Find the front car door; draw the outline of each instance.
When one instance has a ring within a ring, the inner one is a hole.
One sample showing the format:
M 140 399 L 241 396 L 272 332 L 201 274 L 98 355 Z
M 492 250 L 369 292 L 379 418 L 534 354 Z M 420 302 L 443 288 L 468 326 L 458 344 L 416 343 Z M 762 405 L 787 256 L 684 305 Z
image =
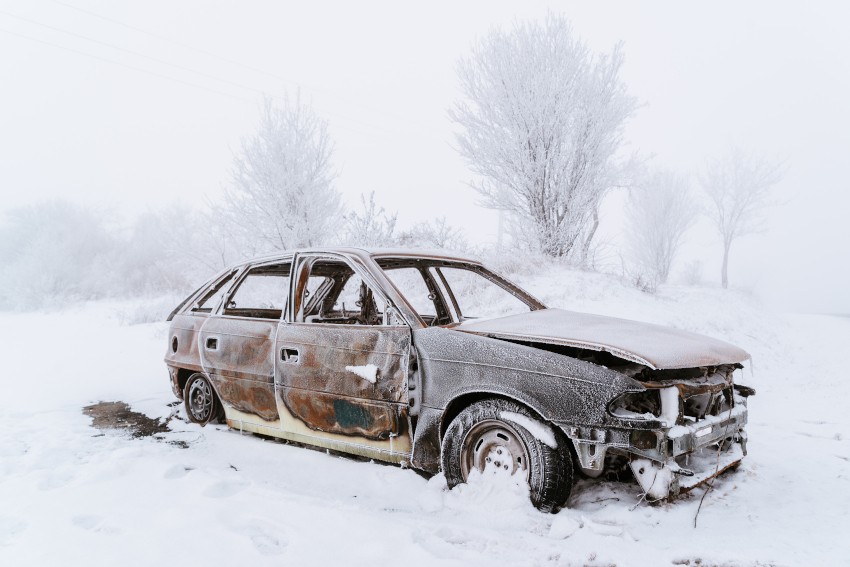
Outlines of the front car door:
M 278 327 L 275 353 L 277 370 L 275 376 L 281 424 L 285 438 L 392 462 L 409 461 L 411 441 L 407 394 L 411 336 L 410 328 L 397 314 L 364 266 L 343 256 L 331 254 L 302 254 L 295 258 L 289 316 Z

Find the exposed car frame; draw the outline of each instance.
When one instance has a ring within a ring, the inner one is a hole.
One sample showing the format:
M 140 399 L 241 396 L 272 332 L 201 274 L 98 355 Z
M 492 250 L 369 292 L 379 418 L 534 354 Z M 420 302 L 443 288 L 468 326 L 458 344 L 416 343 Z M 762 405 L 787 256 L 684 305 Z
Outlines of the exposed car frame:
M 224 270 L 183 301 L 170 316 L 169 347 L 165 358 L 175 396 L 185 400 L 190 418 L 203 423 L 221 414 L 232 428 L 413 467 L 429 473 L 445 472 L 450 485 L 465 481 L 471 468 L 489 467 L 504 452 L 511 455 L 510 472 L 524 471 L 532 488 L 532 501 L 541 509 L 552 510 L 564 504 L 572 483 L 573 469 L 591 477 L 627 464 L 649 499 L 677 495 L 739 463 L 746 451 L 746 399 L 754 390 L 734 384 L 733 374 L 749 356 L 741 349 L 714 339 L 663 327 L 548 308 L 524 290 L 470 258 L 422 251 L 331 248 L 297 251 L 253 260 Z M 464 320 L 454 294 L 439 266 L 475 272 L 527 305 L 528 313 L 487 320 Z M 289 273 L 285 302 L 276 309 L 239 310 L 230 299 L 248 275 L 285 277 Z M 432 319 L 422 317 L 386 272 L 401 267 L 414 267 L 422 275 L 436 310 Z M 354 274 L 362 280 L 360 303 L 380 302 L 384 309 L 351 317 L 346 308 L 327 315 L 327 306 Z M 311 277 L 324 282 L 310 292 Z M 468 445 L 477 442 L 477 454 Z

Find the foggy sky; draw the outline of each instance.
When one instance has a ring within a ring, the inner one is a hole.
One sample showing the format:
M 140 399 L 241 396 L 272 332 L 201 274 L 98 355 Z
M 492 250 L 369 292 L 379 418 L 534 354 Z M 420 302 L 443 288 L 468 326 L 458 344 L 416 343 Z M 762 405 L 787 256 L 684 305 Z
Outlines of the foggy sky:
M 234 147 L 255 128 L 261 94 L 301 93 L 328 122 L 336 141 L 337 185 L 350 204 L 373 189 L 380 204 L 398 212 L 401 226 L 444 215 L 477 243 L 496 238 L 496 214 L 476 206 L 476 194 L 466 186 L 472 175 L 453 147 L 453 128 L 445 111 L 458 96 L 454 65 L 493 25 L 509 25 L 516 19 L 543 17 L 548 9 L 564 13 L 594 50 L 607 51 L 623 40 L 626 57 L 623 79 L 643 105 L 627 128 L 628 148 L 651 158 L 651 163 L 695 176 L 705 159 L 739 146 L 786 162 L 787 173 L 776 192 L 783 204 L 772 211 L 767 232 L 734 243 L 729 271 L 732 285 L 752 289 L 784 309 L 850 312 L 848 253 L 850 200 L 845 172 L 850 141 L 850 39 L 844 29 L 850 12 L 844 3 L 716 2 L 699 4 L 678 2 L 430 2 L 417 4 L 357 2 L 117 2 L 82 0 L 0 2 L 0 210 L 57 197 L 106 208 L 127 218 L 147 208 L 217 199 L 226 181 Z M 692 231 L 674 272 L 695 258 L 703 262 L 706 279 L 717 282 L 722 249 L 705 222 Z M 622 237 L 621 195 L 615 195 L 603 210 L 602 238 L 615 243 Z

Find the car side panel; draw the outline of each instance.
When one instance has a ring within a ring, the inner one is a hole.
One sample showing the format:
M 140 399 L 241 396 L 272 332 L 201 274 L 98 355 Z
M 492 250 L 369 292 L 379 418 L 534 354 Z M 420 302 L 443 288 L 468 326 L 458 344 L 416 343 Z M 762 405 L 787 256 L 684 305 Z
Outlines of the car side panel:
M 201 358 L 205 372 L 209 375 L 225 409 L 226 417 L 230 420 L 230 410 L 239 410 L 241 420 L 259 424 L 275 422 L 279 419 L 274 388 L 274 340 L 278 322 L 274 320 L 269 320 L 240 317 L 211 316 L 199 332 Z M 211 348 L 210 341 L 215 341 L 215 348 Z
M 197 371 L 202 371 L 200 356 L 198 345 L 198 333 L 208 317 L 204 315 L 189 314 L 176 314 L 171 321 L 167 350 L 165 360 L 169 366 Z M 176 343 L 177 349 L 173 350 Z

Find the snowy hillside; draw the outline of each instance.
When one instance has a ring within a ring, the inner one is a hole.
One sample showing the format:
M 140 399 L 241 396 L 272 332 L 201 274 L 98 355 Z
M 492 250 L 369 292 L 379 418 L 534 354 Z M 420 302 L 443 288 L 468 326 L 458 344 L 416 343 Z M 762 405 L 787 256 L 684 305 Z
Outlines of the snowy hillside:
M 625 286 L 609 276 L 550 268 L 528 276 L 510 276 L 550 306 L 666 324 L 728 340 L 751 352 L 754 361 L 744 370 L 744 381 L 759 392 L 750 402 L 749 455 L 739 470 L 719 479 L 706 497 L 694 527 L 702 489 L 676 502 L 653 507 L 641 502 L 637 484 L 583 481 L 574 489 L 569 508 L 551 516 L 534 510 L 517 487 L 475 483 L 447 492 L 441 475 L 428 480 L 409 470 L 343 458 L 229 431 L 225 426 L 198 427 L 179 419 L 184 409 L 174 404 L 162 358 L 166 347 L 166 323 L 126 324 L 128 313 L 140 313 L 138 304 L 95 303 L 50 313 L 0 314 L 0 352 L 3 364 L 0 416 L 0 565 L 334 565 L 541 565 L 650 566 L 677 565 L 838 565 L 850 558 L 850 519 L 850 415 L 845 410 L 848 385 L 841 356 L 850 342 L 850 319 L 824 316 L 770 314 L 744 293 L 705 288 L 663 287 L 655 297 Z M 95 429 L 81 408 L 99 401 L 123 401 L 151 417 L 171 418 L 170 431 L 157 439 Z

